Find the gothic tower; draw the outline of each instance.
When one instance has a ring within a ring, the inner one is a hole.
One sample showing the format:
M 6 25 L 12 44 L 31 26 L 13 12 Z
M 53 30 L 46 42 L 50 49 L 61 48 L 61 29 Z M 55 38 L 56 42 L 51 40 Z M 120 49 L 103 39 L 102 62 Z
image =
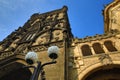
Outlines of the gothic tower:
M 66 64 L 68 59 L 64 56 L 67 56 L 67 52 L 70 44 L 72 40 L 73 36 L 71 32 L 70 25 L 68 20 L 67 11 L 67 7 L 65 6 L 61 9 L 57 10 L 41 14 L 37 13 L 33 14 L 30 18 L 24 25 L 25 26 L 20 27 L 9 35 L 1 42 L 0 43 L 0 80 L 29 80 L 31 75 L 33 71 L 33 69 L 24 68 L 22 67 L 28 65 L 25 60 L 25 56 L 27 52 L 32 51 L 36 52 L 38 54 L 39 60 L 43 63 L 52 61 L 48 58 L 47 51 L 48 47 L 53 46 L 58 46 L 60 49 L 59 56 L 56 64 L 45 66 L 44 70 L 45 70 L 46 73 L 45 74 L 46 80 L 66 80 L 67 78 L 67 66 Z M 37 65 L 36 63 L 35 65 Z

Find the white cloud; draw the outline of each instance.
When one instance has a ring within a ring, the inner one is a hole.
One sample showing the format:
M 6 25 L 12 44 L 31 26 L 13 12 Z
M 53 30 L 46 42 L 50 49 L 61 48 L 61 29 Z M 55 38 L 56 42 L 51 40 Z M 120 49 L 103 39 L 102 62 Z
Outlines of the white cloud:
M 10 1 L 5 0 L 1 0 L 0 3 L 1 9 L 14 10 L 14 8 L 11 3 Z
M 11 10 L 9 11 L 14 10 L 21 8 L 22 7 L 23 7 L 24 4 L 27 3 L 28 0 L 0 0 L 0 8 L 2 9 Z M 30 2 L 30 1 L 29 0 L 29 2 Z

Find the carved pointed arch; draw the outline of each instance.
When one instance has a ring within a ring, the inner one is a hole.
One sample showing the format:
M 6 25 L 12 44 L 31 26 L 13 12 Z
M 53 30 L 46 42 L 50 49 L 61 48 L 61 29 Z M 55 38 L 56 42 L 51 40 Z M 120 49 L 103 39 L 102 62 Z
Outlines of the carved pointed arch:
M 82 71 L 77 74 L 79 75 L 77 75 L 79 78 L 79 80 L 102 80 L 100 79 L 105 80 L 103 79 L 108 80 L 119 80 L 120 79 L 119 75 L 120 77 L 119 73 L 120 73 L 118 70 L 120 70 L 120 62 L 118 61 L 113 61 L 114 64 L 108 65 L 108 66 L 100 64 L 102 63 L 97 63 L 86 68 Z M 112 76 L 113 73 L 117 74 L 114 76 Z M 77 77 L 76 78 L 73 80 L 77 80 Z M 109 72 L 105 74 L 104 75 L 105 72 Z M 104 77 L 102 77 L 103 74 Z M 107 76 L 108 75 L 110 76 Z

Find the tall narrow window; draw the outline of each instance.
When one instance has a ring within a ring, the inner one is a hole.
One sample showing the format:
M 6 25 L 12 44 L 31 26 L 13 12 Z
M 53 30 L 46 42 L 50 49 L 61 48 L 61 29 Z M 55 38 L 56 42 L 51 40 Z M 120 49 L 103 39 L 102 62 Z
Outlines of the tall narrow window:
M 87 56 L 92 55 L 91 49 L 90 49 L 89 45 L 83 45 L 81 48 L 83 56 Z
M 104 44 L 108 50 L 108 51 L 113 52 L 113 51 L 117 51 L 117 49 L 116 49 L 111 41 L 105 41 Z
M 30 41 L 30 40 L 34 39 L 34 38 L 36 35 L 36 33 L 31 32 L 33 33 L 29 33 L 24 36 L 23 37 L 21 41 L 22 42 Z
M 31 40 L 35 37 L 36 33 L 29 33 L 31 34 L 27 34 L 26 37 L 26 41 L 27 41 Z
M 102 48 L 101 44 L 99 43 L 94 43 L 93 46 L 93 48 L 96 54 L 105 53 L 103 49 Z
M 35 36 L 37 34 L 36 33 L 32 34 L 32 36 L 30 38 L 31 41 Z
M 28 34 L 30 35 L 27 35 L 26 41 L 29 40 L 30 40 L 30 39 L 32 35 L 33 34 Z

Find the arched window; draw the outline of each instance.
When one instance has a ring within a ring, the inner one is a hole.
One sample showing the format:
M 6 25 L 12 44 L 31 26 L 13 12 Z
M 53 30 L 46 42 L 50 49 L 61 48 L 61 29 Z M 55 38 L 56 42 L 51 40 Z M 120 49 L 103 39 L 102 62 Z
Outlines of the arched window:
M 92 55 L 92 53 L 90 47 L 87 45 L 83 45 L 81 48 L 83 56 L 87 56 Z
M 99 43 L 94 43 L 93 46 L 93 48 L 96 54 L 105 53 L 103 49 L 102 48 L 101 44 Z
M 108 50 L 108 51 L 113 52 L 113 51 L 117 51 L 117 49 L 116 49 L 111 41 L 105 41 L 104 44 Z

